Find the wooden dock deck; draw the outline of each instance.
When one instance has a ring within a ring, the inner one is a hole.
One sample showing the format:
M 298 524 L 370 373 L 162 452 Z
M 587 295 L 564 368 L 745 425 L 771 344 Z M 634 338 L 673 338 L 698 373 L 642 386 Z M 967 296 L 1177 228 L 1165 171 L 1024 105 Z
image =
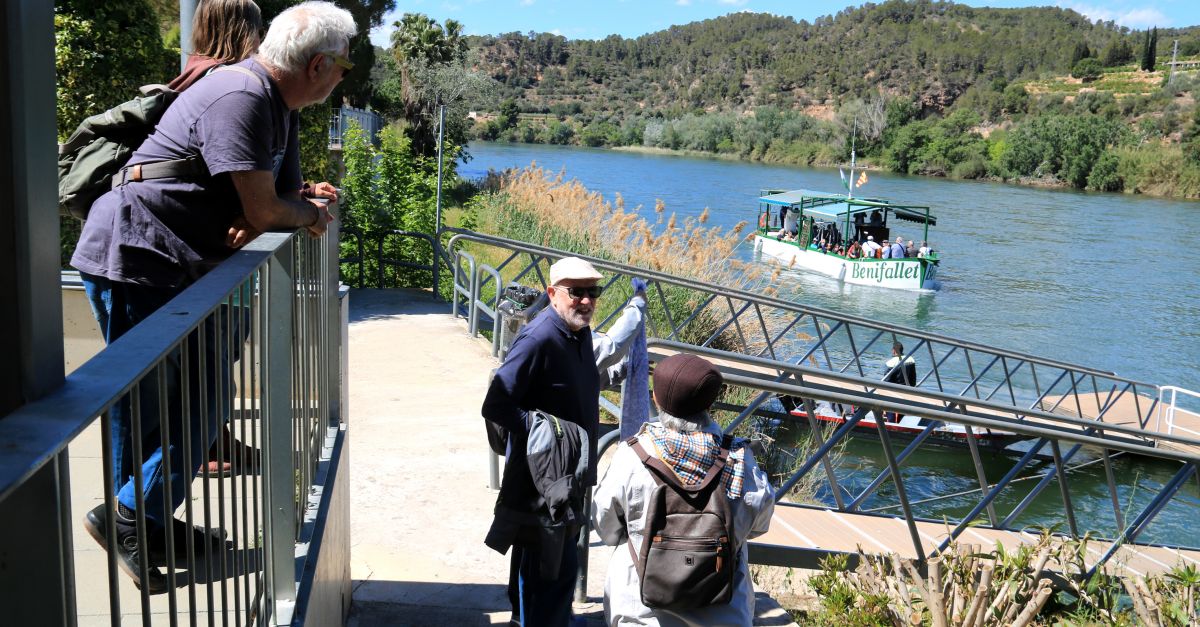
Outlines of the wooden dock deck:
M 917 558 L 916 549 L 904 519 L 890 516 L 839 512 L 829 509 L 782 503 L 777 506 L 769 533 L 752 541 L 752 546 L 760 550 L 776 550 L 782 555 L 789 551 L 811 549 L 810 562 L 822 553 L 855 553 L 860 547 L 865 554 L 882 554 L 895 553 L 904 558 Z M 1126 544 L 1109 560 L 1108 567 L 1110 574 L 1144 576 L 1161 573 L 1180 565 L 1200 566 L 1200 551 Z M 1010 552 L 1020 545 L 1036 544 L 1040 538 L 1034 533 L 1008 531 L 976 526 L 964 531 L 959 540 L 960 544 L 978 544 L 987 551 L 1000 543 Z M 917 528 L 924 555 L 929 556 L 948 535 L 950 527 L 941 522 L 917 522 Z M 1112 542 L 1093 540 L 1086 544 L 1086 563 L 1090 568 L 1110 549 Z

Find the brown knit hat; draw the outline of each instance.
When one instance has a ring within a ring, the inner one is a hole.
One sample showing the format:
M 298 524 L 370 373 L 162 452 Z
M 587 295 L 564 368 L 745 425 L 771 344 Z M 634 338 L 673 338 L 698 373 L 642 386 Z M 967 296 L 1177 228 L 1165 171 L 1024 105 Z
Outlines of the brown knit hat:
M 675 354 L 658 363 L 653 372 L 654 396 L 660 408 L 672 416 L 685 417 L 691 416 L 707 410 L 717 398 L 723 384 L 723 377 L 713 364 L 703 358 L 689 354 Z

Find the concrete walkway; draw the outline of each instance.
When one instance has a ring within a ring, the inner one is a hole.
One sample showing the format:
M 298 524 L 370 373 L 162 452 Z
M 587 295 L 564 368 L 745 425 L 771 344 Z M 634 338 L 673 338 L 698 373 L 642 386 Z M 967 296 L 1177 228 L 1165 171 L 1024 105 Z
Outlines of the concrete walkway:
M 359 627 L 405 625 L 465 626 L 507 624 L 510 606 L 505 595 L 509 560 L 481 543 L 490 521 L 496 493 L 488 488 L 488 451 L 479 410 L 489 373 L 497 364 L 485 339 L 468 337 L 464 321 L 451 318 L 448 305 L 423 292 L 359 290 L 350 295 L 350 406 L 349 411 L 353 597 L 350 625 Z M 602 600 L 604 575 L 612 548 L 601 546 L 594 533 L 589 567 L 588 604 L 575 607 L 593 625 L 603 624 Z M 760 625 L 792 625 L 788 616 L 767 596 L 759 594 Z

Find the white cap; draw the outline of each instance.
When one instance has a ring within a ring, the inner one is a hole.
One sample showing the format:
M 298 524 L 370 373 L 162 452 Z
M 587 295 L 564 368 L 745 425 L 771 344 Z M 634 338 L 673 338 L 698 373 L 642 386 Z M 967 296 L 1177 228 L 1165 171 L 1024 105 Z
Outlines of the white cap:
M 872 235 L 868 235 L 867 240 L 870 241 L 874 241 L 874 239 Z
M 604 277 L 587 261 L 577 257 L 569 257 L 559 260 L 550 266 L 550 283 L 553 285 L 569 279 L 588 279 L 599 280 Z

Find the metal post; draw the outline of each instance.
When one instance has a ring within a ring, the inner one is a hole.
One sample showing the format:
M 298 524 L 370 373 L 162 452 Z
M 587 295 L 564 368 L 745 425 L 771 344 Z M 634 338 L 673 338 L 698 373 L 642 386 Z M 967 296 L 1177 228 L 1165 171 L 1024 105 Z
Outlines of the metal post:
M 293 466 L 291 432 L 292 411 L 293 261 L 295 244 L 292 239 L 271 257 L 264 271 L 265 313 L 262 390 L 263 465 L 264 469 L 265 514 L 264 563 L 272 604 L 274 624 L 286 624 L 290 622 L 296 596 L 294 547 L 296 538 L 296 522 L 294 510 L 296 483 Z
M 192 51 L 191 38 L 192 40 L 192 28 L 194 15 L 197 3 L 196 0 L 179 0 L 180 34 L 180 46 L 181 56 L 180 65 L 181 71 L 186 65 L 188 57 Z
M 435 298 L 439 293 L 439 273 L 438 268 L 441 255 L 441 244 L 440 239 L 442 196 L 443 172 L 443 158 L 445 115 L 446 106 L 442 103 L 439 107 L 439 118 L 438 147 L 437 151 L 438 157 L 437 183 L 435 209 L 435 223 L 433 231 L 434 247 L 433 291 Z

